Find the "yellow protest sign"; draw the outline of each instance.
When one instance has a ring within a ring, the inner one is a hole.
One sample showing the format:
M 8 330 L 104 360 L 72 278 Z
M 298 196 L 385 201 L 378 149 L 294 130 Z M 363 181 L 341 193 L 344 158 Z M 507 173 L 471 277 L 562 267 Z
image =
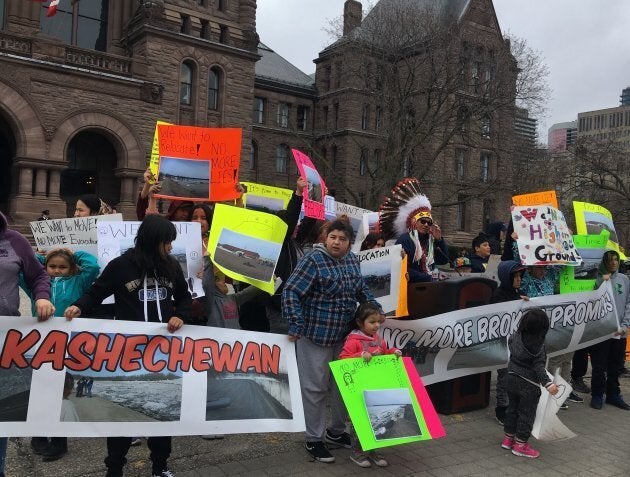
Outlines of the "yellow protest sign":
M 612 218 L 612 215 L 609 210 L 599 205 L 590 203 L 574 201 L 573 206 L 575 215 L 577 234 L 584 235 L 599 235 L 604 231 L 610 232 L 610 236 L 606 245 L 606 249 L 618 251 L 621 260 L 626 260 L 626 257 L 618 242 L 618 238 Z
M 550 191 L 545 191 L 514 196 L 512 198 L 513 205 L 518 206 L 549 205 L 552 205 L 554 208 L 559 209 L 557 198 L 555 190 L 548 190 Z
M 273 276 L 279 257 L 282 245 L 287 232 L 287 224 L 275 215 L 217 203 L 214 210 L 213 220 L 208 242 L 208 252 L 213 262 L 223 273 L 232 278 L 252 285 L 271 294 L 275 293 Z
M 249 209 L 255 209 L 264 211 L 267 210 L 275 212 L 286 209 L 293 194 L 293 190 L 250 182 L 242 182 L 241 184 L 245 186 L 247 191 L 243 196 L 245 207 Z
M 157 178 L 158 171 L 159 167 L 159 142 L 158 127 L 161 125 L 170 125 L 172 124 L 167 122 L 161 121 L 157 121 L 154 133 L 152 144 L 150 160 L 149 167 L 153 175 Z

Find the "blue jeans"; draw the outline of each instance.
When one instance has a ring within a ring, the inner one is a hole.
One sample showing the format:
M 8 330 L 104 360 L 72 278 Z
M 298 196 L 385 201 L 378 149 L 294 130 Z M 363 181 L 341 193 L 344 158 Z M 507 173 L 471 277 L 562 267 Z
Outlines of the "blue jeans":
M 7 444 L 8 439 L 5 437 L 0 437 L 0 475 L 4 475 L 5 464 L 5 460 Z

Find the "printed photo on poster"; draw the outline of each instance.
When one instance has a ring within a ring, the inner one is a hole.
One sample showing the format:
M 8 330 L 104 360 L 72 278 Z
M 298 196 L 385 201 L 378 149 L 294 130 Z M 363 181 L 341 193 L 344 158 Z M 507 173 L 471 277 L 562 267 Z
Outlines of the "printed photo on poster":
M 379 298 L 391 294 L 391 262 L 381 261 L 376 261 L 374 262 L 369 262 L 361 263 L 361 272 L 365 282 L 373 294 L 375 298 Z
M 165 369 L 160 372 L 149 371 L 142 366 L 143 360 L 136 360 L 140 367 L 137 371 L 122 370 L 119 365 L 113 372 L 104 368 L 99 371 L 89 370 L 81 372 L 66 371 L 62 398 L 61 421 L 69 421 L 67 417 L 72 415 L 68 408 L 75 408 L 78 422 L 134 422 L 179 421 L 181 412 L 182 374 L 180 369 L 174 372 Z M 154 351 L 154 361 L 168 360 L 168 356 L 157 347 Z M 145 346 L 139 345 L 135 348 L 141 356 Z M 115 334 L 108 334 L 110 342 L 114 339 Z M 103 335 L 93 334 L 96 338 L 103 339 Z M 170 340 L 170 337 L 161 337 L 165 340 Z M 148 336 L 149 341 L 155 337 Z M 78 334 L 72 333 L 72 338 Z
M 9 368 L 0 368 L 0 422 L 26 422 L 30 395 L 32 376 L 32 368 L 21 369 L 14 365 Z M 30 362 L 31 356 L 27 355 L 26 357 Z
M 279 211 L 284 210 L 284 200 L 281 198 L 275 198 L 248 193 L 245 200 L 245 207 L 249 209 L 255 210 L 268 213 L 274 213 Z
M 364 390 L 363 393 L 366 409 L 368 413 L 374 436 L 377 441 L 381 440 L 422 436 L 420 428 L 409 390 L 405 388 L 398 389 Z
M 158 178 L 161 186 L 159 195 L 169 197 L 182 198 L 203 199 L 207 200 L 210 195 L 210 183 L 211 163 L 207 160 L 196 160 L 162 156 L 160 160 Z
M 223 228 L 219 237 L 213 260 L 220 266 L 252 279 L 266 282 L 272 279 L 281 248 L 281 244 L 270 242 Z
M 306 176 L 307 186 L 307 195 L 308 199 L 317 202 L 322 202 L 322 190 L 321 179 L 319 174 L 316 170 L 304 165 L 303 168 Z
M 605 230 L 610 233 L 609 241 L 618 243 L 618 238 L 612 219 L 603 214 L 596 212 L 584 211 L 584 217 L 586 228 L 586 233 L 589 235 L 599 235 Z

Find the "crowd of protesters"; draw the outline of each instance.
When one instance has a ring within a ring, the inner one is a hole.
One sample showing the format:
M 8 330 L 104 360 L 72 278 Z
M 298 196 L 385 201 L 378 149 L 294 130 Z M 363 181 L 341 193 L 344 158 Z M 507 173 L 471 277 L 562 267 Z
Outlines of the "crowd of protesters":
M 0 315 L 19 316 L 18 281 L 32 300 L 32 314 L 42 321 L 58 315 L 70 319 L 81 316 L 162 323 L 169 334 L 188 324 L 282 333 L 295 343 L 306 427 L 305 449 L 314 460 L 327 463 L 336 461 L 329 446 L 353 449 L 351 460 L 361 467 L 386 466 L 388 461 L 380 454 L 364 451 L 346 428 L 347 413 L 337 388 L 333 383 L 328 362 L 342 358 L 360 357 L 368 361 L 376 354 L 402 354 L 399 350 L 387 347 L 377 333 L 386 316 L 362 277 L 357 256 L 350 251 L 354 233 L 347 216 L 324 222 L 305 217 L 298 226 L 306 182 L 300 177 L 286 209 L 278 214 L 288 225 L 275 271 L 281 282 L 273 296 L 231 280 L 212 263 L 207 248 L 213 217 L 213 204 L 171 200 L 166 216 L 159 215 L 155 195 L 161 186 L 147 169 L 143 188 L 138 197 L 137 216 L 141 220 L 134 246 L 101 270 L 91 254 L 61 249 L 35 254 L 27 240 L 9 227 L 6 218 L 0 213 L 0 292 Z M 528 443 L 541 385 L 554 395 L 558 390 L 543 370 L 559 368 L 562 376 L 571 382 L 574 389 L 566 401 L 584 402 L 578 393 L 591 393 L 590 407 L 601 410 L 604 403 L 629 411 L 630 407 L 620 394 L 619 377 L 624 369 L 625 337 L 623 332 L 593 347 L 547 360 L 543 340 L 550 324 L 544 312 L 535 309 L 524 316 L 517 332 L 508 340 L 511 354 L 508 367 L 498 372 L 495 416 L 504 426 L 505 436 L 500 446 L 519 456 L 533 458 L 539 455 Z M 513 227 L 497 221 L 472 240 L 470 254 L 464 250 L 451 266 L 457 270 L 485 273 L 491 255 L 502 255 L 498 270 L 499 282 L 490 303 L 533 298 L 558 293 L 558 270 L 554 267 L 526 267 L 520 264 Z M 435 281 L 435 267 L 450 264 L 448 248 L 438 224 L 433 219 L 430 206 L 425 198 L 391 222 L 396 232 L 369 233 L 361 243 L 361 251 L 400 243 L 407 258 L 409 282 Z M 201 227 L 204 261 L 197 275 L 202 280 L 205 297 L 193 297 L 179 264 L 169 255 L 177 233 L 172 222 L 197 221 Z M 630 324 L 629 278 L 619 272 L 619 253 L 607 250 L 602 260 L 597 281 L 611 280 L 623 330 Z M 132 437 L 108 437 L 105 462 L 109 477 L 122 476 Z M 171 437 L 148 437 L 153 476 L 172 477 L 167 461 L 171 452 Z M 68 450 L 66 438 L 32 437 L 31 447 L 46 460 L 60 459 Z M 81 196 L 76 203 L 75 218 L 114 213 L 114 209 L 96 196 Z M 76 383 L 76 397 L 92 395 L 92 378 L 72 377 L 63 390 L 68 412 L 77 414 L 69 398 Z M 590 355 L 592 367 L 591 389 L 582 381 L 586 372 L 584 361 Z M 3 477 L 6 439 L 0 439 L 0 477 Z M 109 295 L 115 295 L 115 305 L 105 306 L 100 303 Z M 47 209 L 38 220 L 50 220 Z M 246 190 L 237 186 L 239 197 Z M 243 206 L 240 198 L 232 205 Z

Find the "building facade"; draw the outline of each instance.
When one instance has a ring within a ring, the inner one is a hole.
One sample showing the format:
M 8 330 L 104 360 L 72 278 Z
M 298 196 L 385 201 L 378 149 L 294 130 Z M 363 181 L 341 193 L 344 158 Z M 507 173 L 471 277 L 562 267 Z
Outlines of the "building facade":
M 571 147 L 575 145 L 577 140 L 577 121 L 572 121 L 570 122 L 556 123 L 549 128 L 548 133 L 548 145 L 550 153 L 554 154 L 566 151 Z
M 340 201 L 373 208 L 395 182 L 405 175 L 416 175 L 427 185 L 427 193 L 436 206 L 436 218 L 453 241 L 467 244 L 487 221 L 506 220 L 512 187 L 515 65 L 502 36 L 491 0 L 448 0 L 433 12 L 444 25 L 454 25 L 458 34 L 455 48 L 440 58 L 456 71 L 458 83 L 441 111 L 452 111 L 437 120 L 419 106 L 426 97 L 416 91 L 407 109 L 393 112 L 378 80 L 387 66 L 375 50 L 357 51 L 351 39 L 375 21 L 377 13 L 407 2 L 381 0 L 364 20 L 361 2 L 345 1 L 343 35 L 316 58 L 314 76 L 300 71 L 259 40 L 256 30 L 256 0 L 119 0 L 61 1 L 57 15 L 48 19 L 41 3 L 22 0 L 0 0 L 0 209 L 10 214 L 14 223 L 27 223 L 47 208 L 55 218 L 70 214 L 78 194 L 95 193 L 132 219 L 139 181 L 147 164 L 156 121 L 212 127 L 240 127 L 243 131 L 240 179 L 293 188 L 297 172 L 290 150 L 298 147 L 310 155 L 326 179 L 329 190 Z M 501 95 L 501 106 L 479 108 L 495 95 Z M 501 68 L 506 70 L 499 89 L 492 90 Z M 429 7 L 436 2 L 417 0 L 418 6 Z M 410 57 L 427 58 L 415 50 Z

